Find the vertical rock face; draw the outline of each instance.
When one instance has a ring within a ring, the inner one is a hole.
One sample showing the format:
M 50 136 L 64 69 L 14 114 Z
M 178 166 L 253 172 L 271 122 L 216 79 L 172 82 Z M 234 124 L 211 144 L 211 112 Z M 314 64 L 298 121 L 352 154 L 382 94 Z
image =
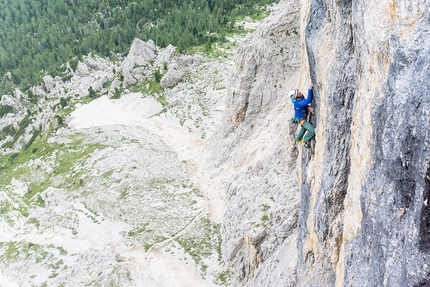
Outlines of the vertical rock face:
M 275 53 L 266 52 L 288 46 L 292 39 L 280 37 L 281 33 L 262 33 L 271 26 L 264 25 L 238 49 L 228 91 L 229 101 L 229 114 L 213 165 L 223 171 L 232 171 L 234 176 L 225 180 L 229 202 L 223 224 L 224 256 L 238 275 L 237 281 L 249 286 L 395 286 L 429 286 L 430 279 L 430 98 L 427 94 L 430 86 L 430 1 L 405 1 L 302 0 L 292 19 L 301 22 L 300 34 L 305 42 L 302 54 L 291 58 L 300 61 L 301 68 L 281 67 Z M 287 87 L 278 90 L 270 88 L 279 76 L 291 79 L 286 81 L 289 88 L 305 88 L 303 72 L 308 73 L 314 85 L 314 114 L 312 122 L 316 129 L 316 138 L 310 150 L 297 152 L 296 148 L 288 148 L 294 142 L 295 129 L 279 119 L 289 117 L 280 107 L 287 102 L 278 92 L 287 92 Z M 286 21 L 294 4 L 282 1 L 283 13 L 273 14 L 266 23 Z M 294 188 L 291 178 L 295 181 L 295 158 L 298 166 L 298 195 L 285 200 Z M 295 222 L 287 229 L 287 219 L 293 220 L 298 213 L 297 254 L 291 248 L 295 243 Z M 284 138 L 266 137 L 276 121 L 278 132 L 286 134 Z M 258 226 L 253 225 L 260 217 L 268 221 Z M 296 270 L 288 265 L 297 255 Z M 258 209 L 268 205 L 267 217 Z M 277 199 L 272 202 L 264 200 L 265 196 Z M 281 173 L 277 175 L 271 173 L 273 168 Z M 287 148 L 280 149 L 284 140 Z M 295 214 L 296 202 L 300 202 Z
M 314 154 L 309 158 L 303 157 L 301 168 L 302 177 L 298 243 L 297 286 L 422 286 L 430 276 L 429 196 L 430 192 L 429 152 L 430 98 L 427 94 L 430 87 L 430 28 L 429 1 L 326 1 L 314 0 L 306 24 L 306 41 L 311 77 L 315 84 L 316 122 L 317 133 Z
M 256 32 L 245 40 L 239 48 L 236 54 L 227 93 L 229 98 L 229 115 L 236 126 L 245 121 L 250 122 L 254 119 L 260 117 L 272 109 L 279 99 L 283 97 L 285 93 L 285 83 L 293 76 L 300 64 L 300 42 L 298 36 L 298 17 L 299 5 L 290 1 L 281 1 L 278 7 L 284 7 L 278 11 L 273 12 L 271 16 L 259 26 Z
M 295 162 L 289 160 L 292 154 L 297 156 L 298 152 L 293 143 L 296 125 L 289 126 L 289 121 L 293 116 L 292 104 L 285 96 L 289 89 L 296 88 L 298 71 L 301 63 L 299 30 L 299 6 L 296 1 L 286 0 L 277 5 L 269 18 L 261 23 L 258 29 L 241 44 L 235 57 L 233 66 L 229 76 L 230 82 L 227 89 L 228 105 L 224 125 L 209 147 L 212 156 L 209 161 L 211 166 L 206 169 L 215 173 L 211 177 L 219 178 L 227 192 L 228 203 L 222 224 L 223 256 L 229 264 L 233 281 L 232 286 L 252 285 L 257 286 L 290 286 L 294 281 L 294 273 L 297 254 L 296 239 L 298 208 L 298 195 Z
M 306 28 L 308 54 L 311 76 L 315 84 L 314 92 L 316 99 L 314 104 L 317 110 L 316 114 L 319 118 L 314 125 L 317 129 L 315 156 L 310 161 L 305 159 L 302 166 L 302 176 L 304 180 L 302 186 L 298 245 L 299 249 L 298 272 L 298 286 L 304 286 L 311 284 L 318 286 L 334 286 L 335 278 L 334 268 L 339 256 L 342 239 L 344 202 L 348 187 L 348 180 L 351 169 L 351 161 L 350 157 L 354 100 L 357 88 L 356 61 L 354 54 L 354 43 L 351 19 L 351 2 L 331 3 L 320 1 L 313 1 Z M 319 272 L 315 273 L 316 268 Z

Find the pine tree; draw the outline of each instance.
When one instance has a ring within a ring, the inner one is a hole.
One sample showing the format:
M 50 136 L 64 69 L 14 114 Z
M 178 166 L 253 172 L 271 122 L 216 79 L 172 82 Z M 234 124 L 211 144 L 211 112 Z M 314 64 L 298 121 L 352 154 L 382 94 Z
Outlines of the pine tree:
M 13 84 L 4 76 L 6 72 L 13 71 L 13 82 L 28 86 L 32 81 L 35 85 L 41 82 L 41 70 L 50 73 L 61 73 L 57 68 L 74 57 L 84 55 L 93 52 L 100 55 L 108 56 L 111 52 L 122 52 L 127 51 L 135 36 L 145 41 L 152 39 L 159 46 L 164 47 L 170 44 L 176 45 L 181 52 L 190 46 L 202 44 L 208 50 L 215 39 L 222 39 L 224 31 L 235 29 L 235 18 L 238 12 L 242 15 L 253 13 L 256 4 L 269 4 L 275 0 L 196 0 L 166 1 L 144 0 L 139 1 L 125 0 L 94 0 L 76 1 L 62 0 L 58 1 L 50 0 L 39 1 L 27 0 L 6 0 L 0 2 L 0 75 L 4 80 L 0 82 L 0 90 L 4 91 Z M 222 33 L 210 40 L 206 38 L 209 33 Z M 238 4 L 242 5 L 240 9 L 235 9 Z
M 96 93 L 91 86 L 88 88 L 89 96 L 89 98 L 93 99 L 96 98 Z

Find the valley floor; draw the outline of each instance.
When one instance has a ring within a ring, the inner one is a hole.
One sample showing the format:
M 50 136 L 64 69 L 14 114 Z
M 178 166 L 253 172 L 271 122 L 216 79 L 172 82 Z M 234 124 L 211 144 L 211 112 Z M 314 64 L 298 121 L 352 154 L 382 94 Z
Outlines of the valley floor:
M 225 197 L 217 179 L 208 175 L 203 168 L 205 140 L 219 123 L 223 109 L 223 89 L 209 91 L 212 103 L 208 118 L 199 118 L 200 128 L 195 125 L 195 115 L 191 115 L 187 123 L 181 123 L 172 111 L 153 115 L 150 98 L 140 93 L 125 94 L 120 99 L 109 99 L 103 96 L 77 108 L 69 117 L 67 125 L 48 138 L 37 140 L 32 146 L 32 153 L 27 151 L 29 158 L 5 173 L 10 180 L 10 184 L 0 184 L 0 198 L 5 216 L 0 221 L 0 260 L 4 267 L 0 272 L 0 286 L 148 286 L 218 286 L 227 284 L 228 274 L 221 256 L 220 223 L 225 210 Z M 186 113 L 187 105 L 176 108 L 176 113 Z M 199 95 L 199 100 L 205 100 L 205 96 Z M 176 97 L 173 91 L 169 97 Z

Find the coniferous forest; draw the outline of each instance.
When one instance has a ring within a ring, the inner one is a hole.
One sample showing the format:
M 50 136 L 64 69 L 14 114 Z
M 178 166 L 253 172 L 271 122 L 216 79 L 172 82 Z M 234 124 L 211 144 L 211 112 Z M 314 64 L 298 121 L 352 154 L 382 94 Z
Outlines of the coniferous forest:
M 117 53 L 126 53 L 134 38 L 139 38 L 145 41 L 152 39 L 157 46 L 164 47 L 171 43 L 181 52 L 192 46 L 205 45 L 210 47 L 211 43 L 223 40 L 226 34 L 234 31 L 237 18 L 252 14 L 257 14 L 262 6 L 276 2 L 272 0 L 177 0 L 173 1 L 163 0 L 63 0 L 2 0 L 0 4 L 0 95 L 13 92 L 13 87 L 19 87 L 24 91 L 33 85 L 40 83 L 43 76 L 47 74 L 54 76 L 62 74 L 65 69 L 63 64 L 73 59 L 89 53 L 109 57 Z

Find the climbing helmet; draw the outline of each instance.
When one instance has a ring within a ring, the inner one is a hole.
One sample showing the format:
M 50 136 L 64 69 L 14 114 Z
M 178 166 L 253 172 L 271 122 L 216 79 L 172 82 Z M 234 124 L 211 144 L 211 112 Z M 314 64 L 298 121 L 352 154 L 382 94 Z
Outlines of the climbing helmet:
M 296 89 L 289 91 L 288 96 L 289 96 L 291 100 L 295 100 L 296 99 L 298 94 L 298 90 Z

